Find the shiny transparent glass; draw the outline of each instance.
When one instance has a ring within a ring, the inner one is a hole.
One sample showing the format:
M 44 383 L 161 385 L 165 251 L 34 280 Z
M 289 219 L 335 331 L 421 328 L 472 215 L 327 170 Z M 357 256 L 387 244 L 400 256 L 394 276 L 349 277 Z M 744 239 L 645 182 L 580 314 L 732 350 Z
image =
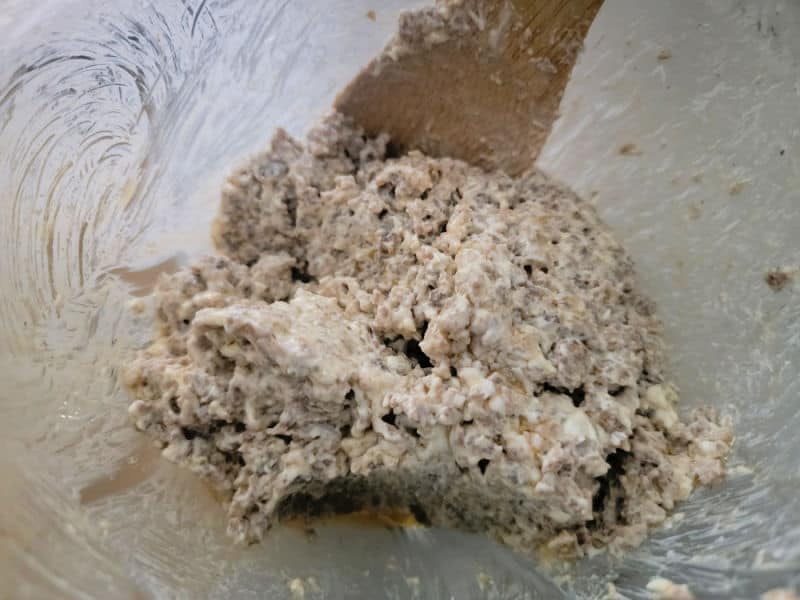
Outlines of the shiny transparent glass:
M 171 271 L 211 249 L 208 232 L 226 172 L 265 145 L 276 126 L 299 136 L 327 109 L 336 93 L 389 38 L 399 11 L 415 3 L 399 0 L 176 0 L 157 2 L 142 0 L 0 0 L 0 546 L 0 592 L 15 598 L 283 598 L 304 592 L 306 598 L 602 598 L 609 580 L 627 597 L 642 598 L 648 578 L 659 575 L 690 584 L 699 598 L 750 598 L 775 586 L 800 585 L 800 280 L 774 292 L 763 279 L 771 268 L 800 268 L 800 3 L 794 2 L 607 0 L 592 29 L 540 165 L 596 204 L 635 257 L 643 287 L 658 301 L 685 407 L 709 403 L 734 419 L 738 438 L 727 482 L 695 494 L 653 538 L 617 564 L 601 556 L 581 562 L 562 577 L 543 573 L 534 563 L 473 535 L 421 529 L 387 531 L 343 522 L 316 528 L 316 535 L 290 527 L 276 530 L 261 547 L 235 548 L 224 534 L 224 514 L 206 487 L 166 461 L 128 424 L 118 369 L 153 332 L 149 293 L 158 273 Z

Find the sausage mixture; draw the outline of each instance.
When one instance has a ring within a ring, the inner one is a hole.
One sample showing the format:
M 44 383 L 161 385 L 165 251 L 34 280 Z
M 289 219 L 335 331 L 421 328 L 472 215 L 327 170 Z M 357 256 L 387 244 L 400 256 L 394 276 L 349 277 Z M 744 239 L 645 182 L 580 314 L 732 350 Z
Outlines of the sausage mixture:
M 522 552 L 545 551 L 572 558 L 602 547 L 620 551 L 640 543 L 695 486 L 721 478 L 733 434 L 707 410 L 699 410 L 683 421 L 676 411 L 677 391 L 665 378 L 660 326 L 650 301 L 637 291 L 632 261 L 590 204 L 535 168 L 516 179 L 447 158 L 432 158 L 414 151 L 399 155 L 385 136 L 369 139 L 350 120 L 334 112 L 311 131 L 303 145 L 279 129 L 269 149 L 228 178 L 213 235 L 220 253 L 161 280 L 156 292 L 158 333 L 152 345 L 140 351 L 124 372 L 133 423 L 160 443 L 164 456 L 210 481 L 224 499 L 231 534 L 240 541 L 257 542 L 282 518 L 344 511 L 409 509 L 420 522 L 482 532 Z

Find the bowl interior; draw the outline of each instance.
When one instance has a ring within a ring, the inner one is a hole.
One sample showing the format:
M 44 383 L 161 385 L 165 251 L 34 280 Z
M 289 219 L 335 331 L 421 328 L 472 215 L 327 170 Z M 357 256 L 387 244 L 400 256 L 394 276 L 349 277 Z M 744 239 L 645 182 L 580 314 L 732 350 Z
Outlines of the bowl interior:
M 778 585 L 800 585 L 799 406 L 800 280 L 776 292 L 763 280 L 770 269 L 800 266 L 800 4 L 779 1 L 666 3 L 655 0 L 607 0 L 594 25 L 563 100 L 562 114 L 538 164 L 592 201 L 618 232 L 637 262 L 641 284 L 657 301 L 672 353 L 671 369 L 685 407 L 710 404 L 734 418 L 737 440 L 728 481 L 683 503 L 670 523 L 619 564 L 600 556 L 581 563 L 563 577 L 542 574 L 532 562 L 474 536 L 435 530 L 386 531 L 342 520 L 308 532 L 283 527 L 258 548 L 234 548 L 224 534 L 224 516 L 207 488 L 162 459 L 126 422 L 127 401 L 118 384 L 118 368 L 151 334 L 150 292 L 157 276 L 212 250 L 208 233 L 223 180 L 232 167 L 265 146 L 275 126 L 299 136 L 328 108 L 335 94 L 390 37 L 400 10 L 418 4 L 401 0 L 274 1 L 202 0 L 167 3 L 50 0 L 34 3 L 10 0 L 0 18 L 0 276 L 0 376 L 3 380 L 0 427 L 5 450 L 0 455 L 0 575 L 22 597 L 292 597 L 301 585 L 307 598 L 386 597 L 393 598 L 504 598 L 601 597 L 611 579 L 630 598 L 644 597 L 641 586 L 655 574 L 690 584 L 700 598 L 748 598 Z

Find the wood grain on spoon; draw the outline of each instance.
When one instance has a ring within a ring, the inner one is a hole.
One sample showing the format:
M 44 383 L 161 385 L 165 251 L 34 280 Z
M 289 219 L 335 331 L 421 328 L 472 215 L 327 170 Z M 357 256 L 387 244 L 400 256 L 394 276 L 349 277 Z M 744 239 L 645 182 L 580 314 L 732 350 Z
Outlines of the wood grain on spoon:
M 386 131 L 400 150 L 417 149 L 434 156 L 451 156 L 488 168 L 501 168 L 516 175 L 533 164 L 557 117 L 560 100 L 588 30 L 603 0 L 446 0 L 431 8 L 403 15 L 398 34 L 382 54 L 371 62 L 338 97 L 335 104 L 340 111 L 353 117 L 372 135 Z M 458 14 L 457 25 L 443 23 L 443 14 Z

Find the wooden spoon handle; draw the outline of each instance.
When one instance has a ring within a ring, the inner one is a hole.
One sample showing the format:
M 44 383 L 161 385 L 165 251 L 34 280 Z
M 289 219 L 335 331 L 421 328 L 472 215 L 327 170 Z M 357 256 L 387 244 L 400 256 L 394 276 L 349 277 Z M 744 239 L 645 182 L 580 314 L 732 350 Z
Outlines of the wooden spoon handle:
M 557 117 L 560 100 L 586 34 L 603 0 L 442 0 L 434 7 L 403 15 L 398 33 L 381 55 L 374 59 L 336 99 L 336 109 L 355 118 L 372 135 L 386 131 L 400 150 L 419 149 L 430 155 L 456 157 L 489 169 L 502 168 L 513 176 L 532 166 Z

